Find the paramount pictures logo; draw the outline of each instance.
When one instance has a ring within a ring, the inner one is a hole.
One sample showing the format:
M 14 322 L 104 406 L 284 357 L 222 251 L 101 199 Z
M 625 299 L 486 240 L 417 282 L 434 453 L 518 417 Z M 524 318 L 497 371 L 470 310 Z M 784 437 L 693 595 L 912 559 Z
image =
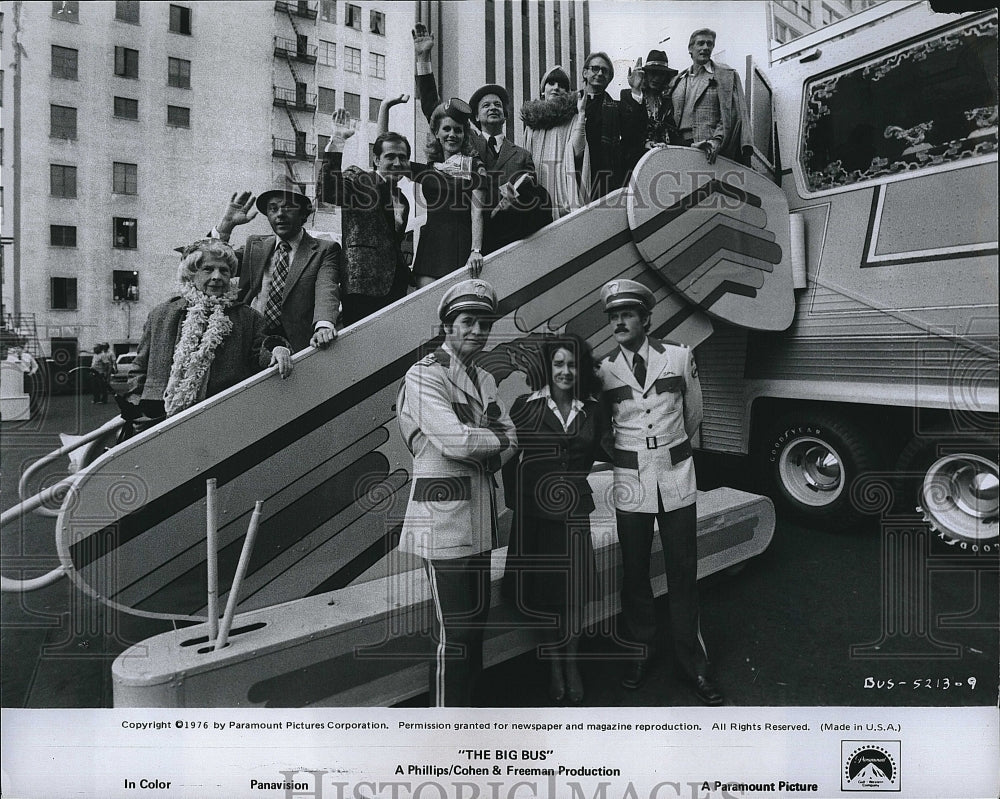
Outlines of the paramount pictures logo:
M 841 740 L 843 768 L 841 779 L 841 791 L 901 791 L 899 770 L 901 741 L 857 741 Z

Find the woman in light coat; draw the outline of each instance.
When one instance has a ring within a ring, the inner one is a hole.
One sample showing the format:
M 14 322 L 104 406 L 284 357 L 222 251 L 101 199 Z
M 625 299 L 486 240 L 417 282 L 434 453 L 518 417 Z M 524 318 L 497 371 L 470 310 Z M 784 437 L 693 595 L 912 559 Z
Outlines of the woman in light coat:
M 553 221 L 584 205 L 585 201 L 581 186 L 588 186 L 590 181 L 590 160 L 586 142 L 585 119 L 586 98 L 582 93 L 571 94 L 568 74 L 560 67 L 556 65 L 543 76 L 540 87 L 541 99 L 526 102 L 520 112 L 525 128 L 524 146 L 531 154 L 535 164 L 539 183 L 547 190 L 552 199 Z

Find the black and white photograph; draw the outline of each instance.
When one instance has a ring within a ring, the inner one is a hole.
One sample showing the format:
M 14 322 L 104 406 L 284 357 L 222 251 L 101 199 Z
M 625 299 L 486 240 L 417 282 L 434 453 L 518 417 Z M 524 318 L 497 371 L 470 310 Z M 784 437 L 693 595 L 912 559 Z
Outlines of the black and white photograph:
M 0 791 L 5 799 L 258 796 L 356 799 L 622 799 L 879 796 L 990 799 L 1000 794 L 1000 340 L 997 185 L 997 4 L 976 0 L 293 0 L 5 1 L 0 12 L 0 716 Z

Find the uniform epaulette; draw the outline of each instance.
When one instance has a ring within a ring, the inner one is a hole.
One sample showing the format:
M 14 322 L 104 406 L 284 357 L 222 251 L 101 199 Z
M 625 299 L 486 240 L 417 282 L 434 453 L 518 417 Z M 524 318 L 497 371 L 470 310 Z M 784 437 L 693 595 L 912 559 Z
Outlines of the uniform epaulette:
M 431 366 L 436 364 L 440 364 L 446 368 L 450 366 L 451 355 L 442 348 L 439 348 L 418 361 L 416 365 L 425 366 Z

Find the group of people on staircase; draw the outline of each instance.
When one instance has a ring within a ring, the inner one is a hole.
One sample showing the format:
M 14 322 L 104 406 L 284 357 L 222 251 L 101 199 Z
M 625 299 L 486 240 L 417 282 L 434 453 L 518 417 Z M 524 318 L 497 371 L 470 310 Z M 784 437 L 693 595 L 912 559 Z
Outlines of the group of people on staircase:
M 624 186 L 632 169 L 647 150 L 672 144 L 699 148 L 711 164 L 721 155 L 744 163 L 749 149 L 741 84 L 734 70 L 711 60 L 716 34 L 703 28 L 690 36 L 691 67 L 679 73 L 657 49 L 629 70 L 629 86 L 616 101 L 606 91 L 615 67 L 603 51 L 587 55 L 577 92 L 564 68 L 554 65 L 541 79 L 538 97 L 523 104 L 523 147 L 509 140 L 510 93 L 497 83 L 480 86 L 467 102 L 455 97 L 443 102 L 432 68 L 433 36 L 419 23 L 413 30 L 416 94 L 431 130 L 423 162 L 413 161 L 409 140 L 390 130 L 389 113 L 406 95 L 382 101 L 371 170 L 343 166 L 343 152 L 356 127 L 345 109 L 335 111 L 322 165 L 317 197 L 341 208 L 341 243 L 314 238 L 303 229 L 314 208 L 312 199 L 289 188 L 233 194 L 220 221 L 209 235 L 182 249 L 177 295 L 150 312 L 133 368 L 130 390 L 145 414 L 155 419 L 176 414 L 271 365 L 287 377 L 296 350 L 329 347 L 339 326 L 356 323 L 419 288 L 465 267 L 471 277 L 448 288 L 439 304 L 440 346 L 408 371 L 396 404 L 399 427 L 414 459 L 410 500 L 399 548 L 423 560 L 435 608 L 436 659 L 432 668 L 431 694 L 434 704 L 472 704 L 490 606 L 491 552 L 497 545 L 495 475 L 503 469 L 506 502 L 514 509 L 505 583 L 523 613 L 542 628 L 552 701 L 582 704 L 585 694 L 577 655 L 588 603 L 597 596 L 598 577 L 588 517 L 595 507 L 587 477 L 596 459 L 613 463 L 616 521 L 623 565 L 621 637 L 631 655 L 622 685 L 635 690 L 646 680 L 657 629 L 649 572 L 654 520 L 663 543 L 674 654 L 700 701 L 720 705 L 723 697 L 712 681 L 698 623 L 695 483 L 690 440 L 701 420 L 701 391 L 691 350 L 648 336 L 655 296 L 643 283 L 622 279 L 605 284 L 601 298 L 618 348 L 597 366 L 585 341 L 570 335 L 554 336 L 541 345 L 530 391 L 506 410 L 491 374 L 476 363 L 500 310 L 493 286 L 480 278 L 485 256 Z M 428 210 L 411 270 L 402 249 L 411 207 L 398 184 L 404 176 L 418 184 Z M 238 250 L 227 243 L 234 229 L 263 213 L 274 235 L 250 235 Z

